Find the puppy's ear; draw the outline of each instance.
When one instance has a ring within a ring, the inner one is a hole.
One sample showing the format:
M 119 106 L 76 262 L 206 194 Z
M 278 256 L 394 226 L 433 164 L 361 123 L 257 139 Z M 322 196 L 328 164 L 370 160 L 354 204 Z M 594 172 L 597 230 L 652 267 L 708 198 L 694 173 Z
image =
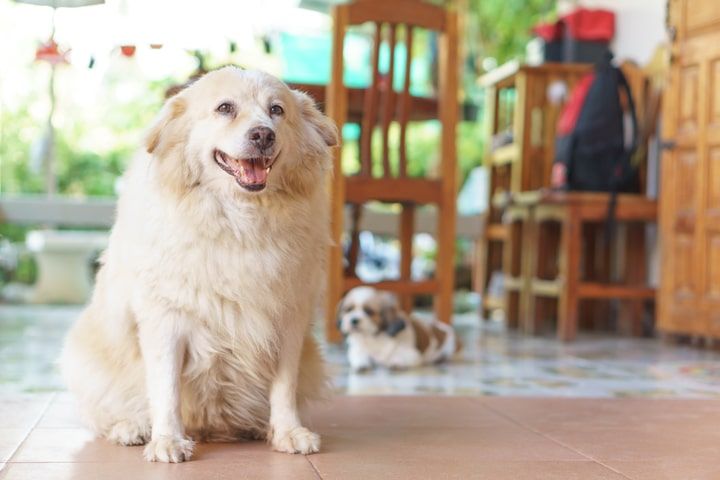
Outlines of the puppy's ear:
M 342 314 L 342 310 L 344 302 L 344 297 L 338 304 L 336 310 L 336 326 L 338 330 L 338 331 L 342 331 L 341 326 Z
M 170 98 L 163 107 L 158 117 L 148 132 L 145 139 L 145 148 L 148 153 L 162 156 L 178 139 L 177 124 L 182 116 L 186 109 L 186 102 L 184 98 L 177 95 Z
M 299 107 L 302 118 L 311 125 L 314 130 L 319 134 L 327 146 L 337 146 L 339 143 L 339 136 L 338 129 L 331 119 L 319 111 L 314 102 L 307 94 L 297 91 L 292 91 L 295 97 Z
M 396 336 L 399 333 L 406 328 L 406 322 L 396 305 L 389 305 L 383 307 L 380 313 L 381 318 L 382 330 L 392 337 Z

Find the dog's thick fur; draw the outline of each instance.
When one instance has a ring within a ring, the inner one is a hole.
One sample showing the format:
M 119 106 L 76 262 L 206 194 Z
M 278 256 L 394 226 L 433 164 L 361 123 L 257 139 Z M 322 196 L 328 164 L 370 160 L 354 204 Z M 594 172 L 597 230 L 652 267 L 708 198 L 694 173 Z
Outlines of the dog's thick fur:
M 377 365 L 395 369 L 405 369 L 440 362 L 450 358 L 460 350 L 460 343 L 452 327 L 437 321 L 423 321 L 401 310 L 396 297 L 388 292 L 383 292 L 367 286 L 361 286 L 349 291 L 338 306 L 338 328 L 347 337 L 349 365 L 353 371 L 363 371 Z
M 228 67 L 207 74 L 168 101 L 146 138 L 145 152 L 140 153 L 126 172 L 108 249 L 103 254 L 93 298 L 68 335 L 60 364 L 69 389 L 78 398 L 81 414 L 95 432 L 113 442 L 125 445 L 147 444 L 144 453 L 147 460 L 177 462 L 190 458 L 194 440 L 266 438 L 277 451 L 308 454 L 319 450 L 319 437 L 301 425 L 297 405 L 324 394 L 326 378 L 318 348 L 310 334 L 311 321 L 324 281 L 324 261 L 330 241 L 328 207 L 324 186 L 331 171 L 330 147 L 338 142 L 336 126 L 316 109 L 310 98 L 267 74 Z M 215 161 L 216 150 L 238 159 L 254 157 L 248 132 L 257 126 L 274 131 L 275 146 L 260 153 L 274 162 L 262 192 L 250 192 Z M 218 107 L 225 102 L 234 105 L 233 116 Z

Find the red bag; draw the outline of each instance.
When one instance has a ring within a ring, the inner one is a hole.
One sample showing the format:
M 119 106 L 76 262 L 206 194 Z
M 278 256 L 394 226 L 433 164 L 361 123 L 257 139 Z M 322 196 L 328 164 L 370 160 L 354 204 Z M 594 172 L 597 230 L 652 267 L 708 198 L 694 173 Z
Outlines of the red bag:
M 615 30 L 615 15 L 612 11 L 604 10 L 592 10 L 580 8 L 562 17 L 560 21 L 565 24 L 566 31 L 571 38 L 582 41 L 599 41 L 610 42 L 614 36 Z
M 564 32 L 563 23 L 559 21 L 552 23 L 542 23 L 535 26 L 532 30 L 533 33 L 544 40 L 545 42 L 549 42 L 562 40 Z

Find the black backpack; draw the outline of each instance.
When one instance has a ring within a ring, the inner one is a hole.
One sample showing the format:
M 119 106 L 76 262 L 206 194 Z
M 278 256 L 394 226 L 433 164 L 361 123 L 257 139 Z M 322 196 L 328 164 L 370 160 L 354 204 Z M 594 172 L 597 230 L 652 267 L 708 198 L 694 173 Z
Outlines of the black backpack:
M 606 192 L 637 192 L 639 188 L 637 167 L 632 164 L 632 157 L 638 145 L 638 125 L 633 98 L 626 79 L 621 70 L 611 64 L 612 55 L 608 54 L 595 68 L 594 72 L 586 76 L 573 91 L 568 102 L 562 111 L 558 126 L 558 134 L 554 161 L 565 165 L 565 190 Z M 627 146 L 625 138 L 624 113 L 621 103 L 620 93 L 621 89 L 625 92 L 632 126 L 631 140 Z

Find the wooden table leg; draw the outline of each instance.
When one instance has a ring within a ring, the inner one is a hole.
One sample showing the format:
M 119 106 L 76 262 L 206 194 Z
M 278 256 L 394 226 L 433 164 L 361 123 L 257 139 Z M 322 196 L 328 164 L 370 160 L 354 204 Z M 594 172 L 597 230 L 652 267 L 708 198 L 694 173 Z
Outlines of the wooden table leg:
M 520 277 L 520 273 L 517 267 L 523 254 L 521 244 L 523 237 L 523 222 L 521 216 L 511 216 L 506 224 L 508 229 L 508 237 L 502 252 L 503 258 L 503 273 L 505 281 L 504 292 L 504 310 L 507 327 L 513 329 L 518 328 L 520 321 L 519 308 L 520 304 L 519 297 L 521 292 L 508 285 L 510 281 Z
M 571 341 L 576 338 L 578 326 L 578 311 L 579 301 L 578 297 L 579 271 L 581 252 L 581 223 L 572 206 L 563 207 L 564 212 L 562 226 L 560 267 L 561 289 L 558 305 L 558 321 L 557 330 L 558 338 L 563 341 Z
M 626 285 L 638 286 L 647 284 L 647 267 L 645 229 L 645 223 L 633 223 L 628 225 L 624 245 L 623 279 Z M 619 318 L 619 326 L 624 329 L 628 328 L 633 336 L 643 336 L 643 326 L 642 322 L 645 309 L 645 300 L 627 300 L 620 303 Z
M 537 277 L 538 267 L 538 254 L 540 246 L 538 226 L 535 222 L 534 215 L 534 208 L 528 207 L 527 217 L 524 224 L 523 239 L 523 254 L 521 268 L 521 274 L 523 282 L 520 298 L 520 310 L 521 326 L 524 333 L 532 335 L 536 334 L 538 330 L 538 322 L 536 316 L 536 300 L 532 290 L 532 280 Z
M 399 239 L 400 247 L 400 279 L 410 281 L 412 277 L 413 243 L 415 220 L 415 206 L 412 204 L 403 204 L 400 217 Z M 414 297 L 410 294 L 399 295 L 401 308 L 406 312 L 411 312 L 413 309 Z

